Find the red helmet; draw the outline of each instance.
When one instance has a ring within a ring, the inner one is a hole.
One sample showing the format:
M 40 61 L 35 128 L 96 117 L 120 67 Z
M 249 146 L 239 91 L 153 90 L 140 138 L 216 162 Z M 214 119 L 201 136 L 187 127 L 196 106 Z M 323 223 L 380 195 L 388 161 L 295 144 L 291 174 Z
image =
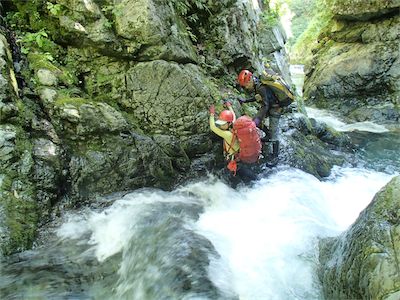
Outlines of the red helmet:
M 237 79 L 240 85 L 243 87 L 247 85 L 251 79 L 253 74 L 250 71 L 246 70 L 242 70 L 239 74 Z
M 229 110 L 223 110 L 219 115 L 218 120 L 215 122 L 219 125 L 222 125 L 226 123 L 227 122 L 232 122 L 234 120 L 234 116 L 232 112 Z

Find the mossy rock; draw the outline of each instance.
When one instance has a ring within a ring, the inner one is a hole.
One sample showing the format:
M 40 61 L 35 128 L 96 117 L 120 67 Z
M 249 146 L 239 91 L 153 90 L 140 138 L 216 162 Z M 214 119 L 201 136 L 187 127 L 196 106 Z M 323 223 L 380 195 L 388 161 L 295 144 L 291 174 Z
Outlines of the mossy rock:
M 384 15 L 392 11 L 393 12 L 398 11 L 400 4 L 398 1 L 392 1 L 370 0 L 333 0 L 331 8 L 336 17 L 344 18 L 349 19 L 364 20 L 368 20 L 374 18 Z
M 77 83 L 77 79 L 72 72 L 71 72 L 66 68 L 62 66 L 58 66 L 50 60 L 49 54 L 36 52 L 32 52 L 28 54 L 28 59 L 29 65 L 31 69 L 37 72 L 42 69 L 50 71 L 59 81 L 65 85 L 69 86 L 73 85 Z
M 135 134 L 119 136 L 104 135 L 99 138 L 86 139 L 85 141 L 78 141 L 70 145 L 71 159 L 69 165 L 69 173 L 71 177 L 71 192 L 74 198 L 81 201 L 93 199 L 97 195 L 102 195 L 116 191 L 129 190 L 146 186 L 155 186 L 166 189 L 169 189 L 177 179 L 180 172 L 188 167 L 188 161 L 177 140 L 174 147 L 168 144 L 166 149 L 163 141 L 166 139 L 170 140 L 174 138 L 162 137 L 157 137 L 155 141 L 148 137 Z
M 5 255 L 31 248 L 34 240 L 36 238 L 38 218 L 37 207 L 35 202 L 32 198 L 27 201 L 27 199 L 21 199 L 18 193 L 2 192 L 0 194 L 0 213 L 2 221 L 0 224 L 1 235 L 0 242 L 0 251 Z
M 372 201 L 351 227 L 338 238 L 323 239 L 320 243 L 320 264 L 319 274 L 322 282 L 324 294 L 327 299 L 397 299 L 400 293 L 400 279 L 398 269 L 397 250 L 400 246 L 399 216 L 400 208 L 400 176 L 394 178 L 377 193 Z

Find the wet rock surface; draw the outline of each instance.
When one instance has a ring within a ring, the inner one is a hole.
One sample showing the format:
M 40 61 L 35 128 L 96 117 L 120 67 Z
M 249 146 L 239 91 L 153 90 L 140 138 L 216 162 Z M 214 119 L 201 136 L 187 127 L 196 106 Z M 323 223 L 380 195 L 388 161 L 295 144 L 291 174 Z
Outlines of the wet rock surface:
M 338 238 L 323 239 L 320 243 L 320 253 L 319 258 L 321 265 L 319 271 L 319 275 L 323 285 L 324 294 L 327 299 L 397 299 L 400 294 L 400 274 L 399 269 L 400 225 L 398 215 L 400 208 L 400 177 L 397 176 L 378 192 L 372 201 L 351 227 Z
M 334 1 L 331 11 L 333 15 L 330 22 L 319 37 L 319 44 L 313 51 L 314 57 L 306 75 L 306 79 L 304 87 L 306 99 L 315 106 L 340 112 L 354 121 L 364 121 L 368 120 L 387 125 L 397 127 L 400 119 L 399 103 L 400 99 L 400 88 L 399 84 L 400 68 L 400 56 L 398 47 L 400 39 L 399 33 L 400 19 L 398 12 L 400 5 L 398 1 L 371 1 L 362 1 L 357 5 L 348 1 Z

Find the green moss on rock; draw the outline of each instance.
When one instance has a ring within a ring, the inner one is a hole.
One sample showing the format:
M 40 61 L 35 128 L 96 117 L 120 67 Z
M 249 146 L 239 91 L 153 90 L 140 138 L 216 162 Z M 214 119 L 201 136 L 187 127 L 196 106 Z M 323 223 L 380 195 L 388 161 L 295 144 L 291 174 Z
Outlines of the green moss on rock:
M 372 201 L 351 227 L 338 238 L 330 239 L 325 239 L 320 242 L 320 260 L 321 266 L 319 271 L 325 297 L 329 299 L 397 299 L 400 291 L 400 278 L 398 266 L 398 250 L 400 246 L 399 216 L 400 206 L 400 176 L 396 176 L 384 187 L 377 193 Z
M 12 193 L 10 192 L 2 192 L 0 195 L 0 207 L 3 207 L 3 212 L 6 217 L 5 222 L 4 222 L 7 227 L 9 234 L 8 238 L 5 242 L 1 243 L 1 250 L 3 254 L 9 254 L 16 251 L 19 251 L 31 248 L 36 235 L 38 217 L 36 204 L 33 200 L 29 201 L 25 199 L 20 198 L 17 192 Z
M 87 99 L 79 97 L 72 97 L 64 96 L 60 96 L 59 98 L 58 96 L 54 104 L 54 105 L 60 107 L 68 105 L 68 106 L 72 106 L 76 108 L 79 108 L 82 104 L 92 103 Z
M 36 71 L 43 69 L 49 70 L 51 72 L 64 84 L 68 86 L 73 85 L 77 83 L 77 79 L 74 75 L 69 69 L 62 66 L 58 66 L 50 60 L 53 59 L 46 53 L 34 52 L 30 52 L 27 56 L 30 68 Z

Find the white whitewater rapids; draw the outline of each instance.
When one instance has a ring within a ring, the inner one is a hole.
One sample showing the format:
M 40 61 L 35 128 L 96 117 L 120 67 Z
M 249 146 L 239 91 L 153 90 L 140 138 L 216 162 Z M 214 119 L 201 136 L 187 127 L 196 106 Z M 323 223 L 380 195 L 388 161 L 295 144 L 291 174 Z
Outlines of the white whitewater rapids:
M 385 126 L 374 123 L 369 121 L 350 123 L 350 124 L 346 123 L 333 113 L 328 111 L 318 109 L 309 107 L 306 107 L 306 110 L 308 117 L 316 119 L 321 121 L 325 123 L 336 130 L 342 132 L 357 131 L 355 130 L 375 133 L 379 133 L 390 132 Z
M 280 167 L 273 175 L 259 181 L 252 188 L 246 187 L 235 190 L 221 182 L 212 178 L 208 180 L 188 185 L 166 196 L 156 193 L 132 193 L 117 201 L 103 212 L 89 212 L 79 216 L 71 216 L 70 221 L 62 225 L 57 233 L 62 239 L 80 240 L 83 234 L 90 232 L 90 242 L 99 261 L 104 261 L 115 253 L 123 251 L 135 227 L 135 221 L 142 212 L 142 205 L 153 202 L 186 201 L 184 195 L 190 195 L 191 201 L 199 201 L 206 208 L 196 223 L 188 222 L 186 226 L 209 239 L 221 256 L 217 259 L 212 259 L 209 269 L 209 275 L 214 284 L 228 295 L 238 295 L 241 300 L 274 299 L 321 299 L 320 289 L 316 275 L 318 248 L 318 238 L 338 235 L 355 221 L 359 213 L 368 205 L 375 193 L 391 179 L 392 175 L 359 169 L 343 168 L 335 168 L 330 178 L 322 182 L 310 175 L 290 167 Z M 139 299 L 140 291 L 136 290 L 132 299 Z M 122 276 L 125 262 L 121 261 L 120 272 Z M 186 299 L 204 299 L 194 296 Z M 132 257 L 140 261 L 144 257 Z M 126 282 L 119 282 L 124 286 L 130 284 Z

